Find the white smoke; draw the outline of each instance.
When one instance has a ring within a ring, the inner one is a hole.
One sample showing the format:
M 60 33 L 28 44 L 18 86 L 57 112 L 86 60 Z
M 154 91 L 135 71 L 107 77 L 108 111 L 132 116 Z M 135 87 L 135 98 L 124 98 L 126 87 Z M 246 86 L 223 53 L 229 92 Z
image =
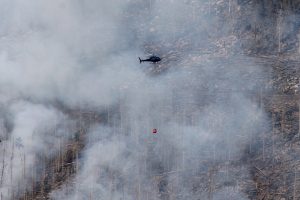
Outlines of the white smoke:
M 44 170 L 43 167 L 46 163 L 47 159 L 52 159 L 57 153 L 61 145 L 61 141 L 70 137 L 74 126 L 70 120 L 59 111 L 53 108 L 38 104 L 34 104 L 20 100 L 14 103 L 8 104 L 7 102 L 6 106 L 9 106 L 7 111 L 10 115 L 10 121 L 13 126 L 12 130 L 9 132 L 2 126 L 2 137 L 9 137 L 1 143 L 2 148 L 1 161 L 2 159 L 1 178 L 1 189 L 0 191 L 3 198 L 10 198 L 19 195 L 26 187 L 27 181 L 33 179 L 37 180 L 41 174 L 40 170 Z
M 263 73 L 253 61 L 242 56 L 233 56 L 228 59 L 217 58 L 208 55 L 203 49 L 208 48 L 212 54 L 218 54 L 218 48 L 211 36 L 228 35 L 228 28 L 217 23 L 217 17 L 208 15 L 204 1 L 194 2 L 174 0 L 164 1 L 126 1 L 122 0 L 106 1 L 101 0 L 71 1 L 54 0 L 42 2 L 35 0 L 29 2 L 0 0 L 2 26 L 0 30 L 0 88 L 3 107 L 9 107 L 2 121 L 11 122 L 11 130 L 5 130 L 6 139 L 1 145 L 8 150 L 2 156 L 6 163 L 11 163 L 14 175 L 11 179 L 6 166 L 1 191 L 5 198 L 12 198 L 12 188 L 16 185 L 23 185 L 20 190 L 24 189 L 26 182 L 34 180 L 41 174 L 30 175 L 26 170 L 39 164 L 45 165 L 44 160 L 37 160 L 41 157 L 52 158 L 60 151 L 61 139 L 66 140 L 74 133 L 75 124 L 68 117 L 52 105 L 58 102 L 70 109 L 92 109 L 96 112 L 102 112 L 104 107 L 113 108 L 108 119 L 109 123 L 90 126 L 79 170 L 74 178 L 74 184 L 63 186 L 51 194 L 54 199 L 160 199 L 167 198 L 171 190 L 182 199 L 195 199 L 200 194 L 192 193 L 189 181 L 200 170 L 203 160 L 218 162 L 239 159 L 245 147 L 241 138 L 247 139 L 260 131 L 265 116 L 256 103 L 249 97 L 259 89 L 261 83 L 255 79 Z M 158 76 L 147 73 L 148 64 L 141 65 L 136 58 L 150 53 L 163 54 L 163 63 L 171 69 Z M 9 161 L 17 137 L 22 141 L 21 157 Z M 172 186 L 174 170 L 178 173 L 177 186 Z M 25 171 L 22 176 L 22 160 L 26 155 Z M 170 50 L 178 56 L 174 59 L 167 56 Z M 157 136 L 150 133 L 154 127 L 158 129 Z M 163 179 L 158 183 L 154 177 L 162 175 Z M 220 34 L 211 33 L 218 25 Z M 226 191 L 221 187 L 216 196 Z M 207 193 L 202 192 L 203 199 L 207 197 Z M 236 196 L 244 196 L 238 190 Z M 239 59 L 238 64 L 230 59 Z M 235 49 L 235 40 L 231 49 Z

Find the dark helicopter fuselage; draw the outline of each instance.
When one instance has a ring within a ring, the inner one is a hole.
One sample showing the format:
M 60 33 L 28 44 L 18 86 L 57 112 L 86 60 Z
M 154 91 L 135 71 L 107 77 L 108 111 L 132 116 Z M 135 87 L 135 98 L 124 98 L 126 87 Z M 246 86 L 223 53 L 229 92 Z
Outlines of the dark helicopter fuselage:
M 140 63 L 145 62 L 149 62 L 156 63 L 162 60 L 161 59 L 161 58 L 157 56 L 152 56 L 147 59 L 143 60 L 140 58 L 139 59 Z

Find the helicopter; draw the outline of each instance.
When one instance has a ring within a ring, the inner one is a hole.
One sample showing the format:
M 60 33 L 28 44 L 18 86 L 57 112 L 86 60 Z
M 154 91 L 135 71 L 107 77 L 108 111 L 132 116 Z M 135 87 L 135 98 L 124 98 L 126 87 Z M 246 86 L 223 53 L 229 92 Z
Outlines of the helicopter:
M 162 60 L 161 59 L 161 58 L 157 56 L 152 55 L 152 57 L 151 55 L 148 59 L 144 59 L 144 60 L 139 57 L 139 59 L 140 63 L 145 62 L 149 62 L 156 63 Z

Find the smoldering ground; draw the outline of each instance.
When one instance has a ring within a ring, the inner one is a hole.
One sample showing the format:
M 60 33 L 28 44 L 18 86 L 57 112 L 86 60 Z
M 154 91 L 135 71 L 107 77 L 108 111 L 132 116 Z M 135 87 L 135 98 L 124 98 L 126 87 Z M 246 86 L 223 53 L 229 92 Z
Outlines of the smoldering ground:
M 26 181 L 32 181 L 32 173 L 28 170 L 31 166 L 44 165 L 44 160 L 37 159 L 45 155 L 55 156 L 63 143 L 58 142 L 62 137 L 66 139 L 74 133 L 75 122 L 69 119 L 67 115 L 53 106 L 56 101 L 71 109 L 92 109 L 96 112 L 105 112 L 106 108 L 116 108 L 107 113 L 107 123 L 101 123 L 90 127 L 83 154 L 79 161 L 81 167 L 71 182 L 52 192 L 51 197 L 55 199 L 155 199 L 185 199 L 210 198 L 208 192 L 194 187 L 191 180 L 201 172 L 208 172 L 203 161 L 219 163 L 238 160 L 247 144 L 247 139 L 258 133 L 264 128 L 265 116 L 258 104 L 251 97 L 261 88 L 261 81 L 255 77 L 262 77 L 263 72 L 254 62 L 242 56 L 227 54 L 225 59 L 208 56 L 202 50 L 206 48 L 219 55 L 217 44 L 213 41 L 222 34 L 225 38 L 229 33 L 226 24 L 221 25 L 218 17 L 213 17 L 206 12 L 208 4 L 203 1 L 195 2 L 174 0 L 166 1 L 59 1 L 33 1 L 29 2 L 17 1 L 12 2 L 1 0 L 3 26 L 0 30 L 1 38 L 0 90 L 5 99 L 1 100 L 3 107 L 9 107 L 3 120 L 11 123 L 11 130 L 4 131 L 6 139 L 1 145 L 7 151 L 1 155 L 5 162 L 1 190 L 4 198 L 11 199 L 13 194 L 21 195 L 26 186 Z M 138 62 L 137 57 L 151 53 L 167 54 L 170 49 L 177 53 L 177 59 L 168 63 L 170 69 L 161 76 L 149 76 Z M 226 186 L 216 189 L 216 199 L 228 191 L 235 191 L 234 198 L 239 199 L 245 198 L 241 191 L 230 189 L 235 186 L 230 185 L 226 190 Z M 21 156 L 16 156 L 10 160 L 12 154 L 17 155 L 14 149 L 18 137 L 22 146 L 18 151 Z M 29 155 L 23 169 L 19 167 L 25 155 Z M 236 51 L 236 40 L 231 45 L 232 52 Z M 151 133 L 153 128 L 159 129 L 156 135 Z M 242 62 L 226 62 L 232 59 L 238 59 Z M 228 182 L 230 175 L 221 178 Z M 57 135 L 51 133 L 54 129 L 59 131 Z M 215 25 L 219 27 L 217 35 Z M 51 153 L 46 152 L 50 147 Z

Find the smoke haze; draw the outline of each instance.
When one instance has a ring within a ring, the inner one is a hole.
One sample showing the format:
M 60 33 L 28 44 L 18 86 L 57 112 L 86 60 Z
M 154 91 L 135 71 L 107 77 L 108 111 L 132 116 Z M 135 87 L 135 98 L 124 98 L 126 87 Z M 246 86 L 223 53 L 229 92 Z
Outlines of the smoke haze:
M 210 199 L 209 191 L 193 190 L 196 186 L 191 181 L 201 173 L 208 173 L 209 169 L 204 161 L 227 164 L 240 159 L 250 139 L 265 129 L 264 124 L 267 119 L 253 95 L 261 90 L 262 80 L 256 78 L 265 76 L 264 72 L 252 59 L 236 54 L 240 49 L 236 38 L 229 37 L 230 25 L 218 22 L 219 18 L 209 13 L 207 1 L 156 0 L 70 1 L 55 0 L 43 1 L 33 0 L 29 2 L 0 0 L 0 77 L 2 137 L 0 161 L 4 161 L 0 190 L 4 199 L 12 199 L 14 195 L 22 195 L 26 189 L 26 184 L 40 176 L 43 172 L 36 167 L 34 173 L 29 170 L 38 165 L 44 166 L 47 160 L 54 158 L 76 131 L 76 124 L 79 120 L 69 115 L 62 107 L 71 110 L 92 111 L 106 115 L 106 120 L 89 126 L 84 149 L 78 161 L 79 168 L 76 174 L 65 184 L 51 193 L 52 199 L 114 199 Z M 246 199 L 248 198 L 238 188 L 238 184 L 217 188 L 213 199 Z M 153 53 L 163 57 L 162 64 L 154 67 L 149 64 L 140 64 L 137 58 L 147 56 Z M 222 182 L 230 182 L 233 175 L 228 172 L 226 176 L 220 172 L 218 179 Z M 215 39 L 221 37 L 228 41 L 226 50 Z M 158 75 L 149 71 L 163 69 L 165 65 L 167 69 Z M 245 177 L 248 173 L 247 166 L 243 166 Z M 152 134 L 153 127 L 158 129 L 158 134 Z M 233 192 L 234 196 L 225 195 Z

